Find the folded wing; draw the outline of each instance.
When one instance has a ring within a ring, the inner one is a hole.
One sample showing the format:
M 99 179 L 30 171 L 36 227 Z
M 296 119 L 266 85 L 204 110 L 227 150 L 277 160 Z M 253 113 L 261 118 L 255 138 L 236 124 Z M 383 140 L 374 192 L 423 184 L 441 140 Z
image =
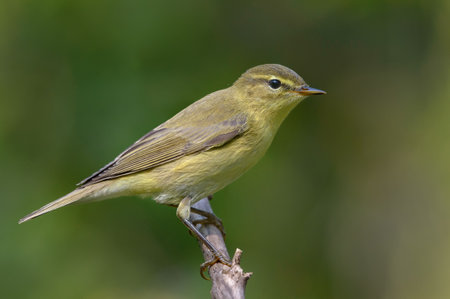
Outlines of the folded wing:
M 246 117 L 240 113 L 231 118 L 212 125 L 204 126 L 164 127 L 164 124 L 148 133 L 122 153 L 113 161 L 95 173 L 78 184 L 81 187 L 102 181 L 128 175 L 150 169 L 178 159 L 182 157 L 221 146 L 245 132 L 247 128 Z

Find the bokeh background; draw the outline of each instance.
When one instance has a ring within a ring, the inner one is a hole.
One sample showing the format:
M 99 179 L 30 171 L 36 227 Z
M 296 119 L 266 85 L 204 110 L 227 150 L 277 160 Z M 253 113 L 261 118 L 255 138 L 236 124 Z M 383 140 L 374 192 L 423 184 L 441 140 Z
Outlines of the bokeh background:
M 68 207 L 19 226 L 18 218 L 73 189 L 73 185 L 105 164 L 142 135 L 205 94 L 228 86 L 247 68 L 264 63 L 281 63 L 299 72 L 311 86 L 328 91 L 328 95 L 305 100 L 285 121 L 265 158 L 238 181 L 215 195 L 212 206 L 225 223 L 229 250 L 244 249 L 243 269 L 255 272 L 247 287 L 247 298 L 437 298 L 450 298 L 450 4 L 449 0 L 245 1 L 94 1 L 88 0 L 0 1 L 0 297 L 5 298 L 208 298 L 210 283 L 201 279 L 197 270 L 202 258 L 196 242 L 176 218 L 175 209 L 137 198 L 125 198 Z

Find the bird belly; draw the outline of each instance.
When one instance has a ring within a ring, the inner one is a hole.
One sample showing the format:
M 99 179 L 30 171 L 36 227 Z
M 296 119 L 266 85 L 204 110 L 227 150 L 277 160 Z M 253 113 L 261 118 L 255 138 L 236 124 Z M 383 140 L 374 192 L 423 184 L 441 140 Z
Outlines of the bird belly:
M 176 205 L 185 197 L 190 197 L 194 202 L 213 194 L 220 190 L 235 180 L 257 163 L 264 154 L 270 144 L 271 138 L 261 139 L 251 139 L 242 137 L 222 146 L 195 154 L 193 154 L 146 171 L 121 178 L 118 180 L 124 181 L 119 185 L 128 185 L 129 195 L 151 196 L 156 201 L 161 204 Z

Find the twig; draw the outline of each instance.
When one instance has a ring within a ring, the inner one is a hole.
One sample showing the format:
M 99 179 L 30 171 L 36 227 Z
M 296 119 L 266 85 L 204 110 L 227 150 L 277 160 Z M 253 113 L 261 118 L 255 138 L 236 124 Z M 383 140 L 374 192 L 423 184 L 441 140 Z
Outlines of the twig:
M 245 288 L 248 280 L 253 273 L 245 273 L 240 266 L 240 261 L 243 250 L 237 249 L 232 260 L 232 266 L 231 268 L 221 263 L 216 263 L 209 268 L 209 274 L 212 282 L 211 295 L 212 299 L 221 299 L 226 298 L 241 299 L 245 298 Z M 200 231 L 214 246 L 218 250 L 229 259 L 229 255 L 222 235 L 219 229 L 215 226 L 211 224 L 198 224 L 197 227 Z M 208 198 L 204 198 L 193 205 L 193 207 L 199 209 L 212 213 L 214 213 L 210 205 Z M 210 261 L 213 257 L 210 252 L 205 246 L 201 244 L 202 251 L 205 261 Z M 195 213 L 191 213 L 191 221 L 203 219 L 203 217 Z

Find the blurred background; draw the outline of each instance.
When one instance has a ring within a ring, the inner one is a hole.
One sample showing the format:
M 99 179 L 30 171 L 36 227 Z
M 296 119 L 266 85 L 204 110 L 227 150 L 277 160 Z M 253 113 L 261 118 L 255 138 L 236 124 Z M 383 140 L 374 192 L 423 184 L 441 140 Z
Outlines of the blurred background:
M 0 245 L 0 297 L 5 298 L 209 298 L 210 283 L 200 278 L 199 268 L 202 258 L 196 242 L 176 218 L 174 208 L 158 205 L 149 199 L 125 198 L 68 207 L 18 226 L 17 219 L 72 190 L 75 184 L 104 165 L 137 139 L 192 102 L 213 91 L 230 86 L 247 68 L 264 63 L 279 63 L 296 70 L 311 86 L 328 91 L 328 95 L 306 99 L 285 121 L 265 158 L 239 180 L 215 195 L 212 204 L 216 214 L 223 219 L 227 233 L 227 246 L 232 253 L 236 247 L 243 249 L 243 269 L 255 272 L 247 287 L 247 298 L 450 298 L 450 2 L 446 0 L 250 1 L 98 1 L 76 0 L 50 1 L 0 1 Z

